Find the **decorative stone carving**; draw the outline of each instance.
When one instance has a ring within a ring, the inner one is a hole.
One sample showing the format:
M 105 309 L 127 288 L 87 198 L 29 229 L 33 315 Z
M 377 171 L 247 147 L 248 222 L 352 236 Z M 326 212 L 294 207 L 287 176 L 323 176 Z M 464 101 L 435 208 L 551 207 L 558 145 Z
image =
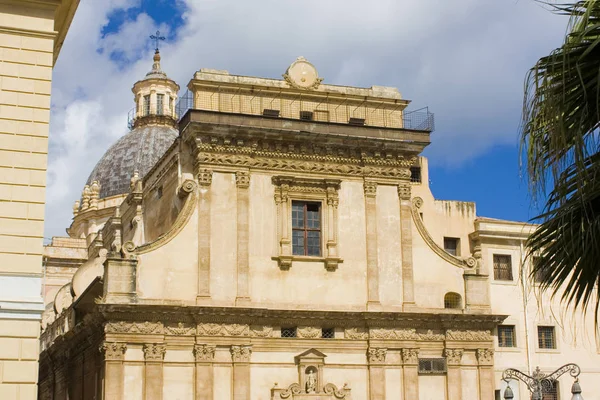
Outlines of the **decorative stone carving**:
M 232 360 L 234 363 L 237 362 L 250 362 L 251 352 L 252 354 L 251 346 L 244 346 L 232 345 L 230 351 L 232 356 Z
M 411 188 L 410 183 L 403 183 L 398 185 L 398 194 L 400 199 L 405 200 L 409 200 L 411 196 Z
M 100 351 L 104 353 L 105 360 L 110 361 L 121 361 L 124 359 L 124 355 L 127 349 L 127 345 L 125 343 L 113 342 L 104 342 L 100 347 Z
M 253 337 L 262 337 L 260 338 L 267 337 L 272 337 L 273 335 L 273 327 L 269 326 L 254 327 L 253 325 L 250 330 L 250 336 Z
M 317 379 L 317 373 L 316 368 L 313 367 L 308 369 L 306 373 L 305 380 L 305 392 L 308 393 L 313 393 L 317 392 L 318 388 Z
M 98 181 L 94 180 L 91 185 L 90 188 L 90 209 L 97 209 L 100 190 L 100 185 Z
M 247 171 L 237 171 L 235 174 L 237 188 L 248 188 L 250 183 L 250 173 Z
M 227 324 L 205 323 L 200 323 L 197 327 L 197 334 L 200 336 L 250 336 L 250 330 L 248 324 Z
M 169 326 L 165 326 L 164 330 L 166 334 L 182 336 L 185 335 L 194 335 L 196 332 L 196 327 L 179 322 L 177 325 Z
M 402 350 L 401 348 L 402 359 L 404 364 L 410 364 L 414 365 L 418 364 L 419 349 L 411 348 L 403 348 Z
M 137 190 L 135 189 L 138 189 L 138 183 L 141 182 L 141 179 L 139 175 L 139 171 L 136 169 L 133 174 L 131 179 L 130 180 L 130 191 L 132 192 Z M 141 188 L 141 187 L 139 188 L 140 190 Z
M 145 344 L 143 347 L 144 357 L 146 361 L 163 361 L 166 351 L 166 345 L 161 343 L 157 344 Z
M 216 347 L 215 345 L 199 344 L 195 344 L 194 347 L 193 352 L 196 362 L 209 361 L 213 361 L 215 355 Z
M 276 382 L 271 390 L 272 396 L 271 398 L 275 400 L 284 399 L 305 399 L 304 395 L 308 394 L 303 389 L 300 384 L 296 383 L 289 385 L 288 388 L 284 389 L 279 388 Z M 330 400 L 339 399 L 350 399 L 351 390 L 346 383 L 342 388 L 339 388 L 335 385 L 331 383 L 327 383 L 320 392 L 316 392 L 320 395 L 317 398 L 325 400 L 332 399 Z
M 344 336 L 346 339 L 357 340 L 368 340 L 369 338 L 369 333 L 364 330 L 360 328 L 346 328 L 344 331 Z
M 206 186 L 210 186 L 212 183 L 212 170 L 208 169 L 200 169 L 197 175 L 197 177 L 199 185 L 204 187 Z
M 80 207 L 80 201 L 78 200 L 74 202 L 73 209 L 73 216 L 76 217 L 78 215 Z
M 460 365 L 464 351 L 463 349 L 445 349 L 444 351 L 444 355 L 446 358 L 448 364 L 453 365 Z
M 118 322 L 110 322 L 106 323 L 104 329 L 106 333 L 129 333 L 152 334 L 163 334 L 163 324 L 160 322 L 149 322 L 147 321 L 143 323 L 133 322 L 120 321 Z
M 444 341 L 446 337 L 443 333 L 435 333 L 431 330 L 427 330 L 429 331 L 422 333 L 418 333 L 418 340 L 425 341 Z
M 492 365 L 494 360 L 494 350 L 492 349 L 485 348 L 483 349 L 477 349 L 477 359 L 480 365 Z
M 371 363 L 384 363 L 386 358 L 387 350 L 386 348 L 375 348 L 369 347 L 367 353 L 368 362 Z
M 197 187 L 197 186 L 196 182 L 191 179 L 185 179 L 181 185 L 178 190 L 178 195 L 180 198 L 184 198 L 195 191 Z
M 320 329 L 313 327 L 298 327 L 297 332 L 298 337 L 301 338 L 308 338 L 312 339 L 317 338 L 321 336 L 321 329 Z
M 364 191 L 365 197 L 376 197 L 377 191 L 377 183 L 372 181 L 365 181 L 364 184 Z
M 91 193 L 89 185 L 85 185 L 83 190 L 82 193 L 82 200 L 81 211 L 87 210 L 88 209 L 90 205 L 90 201 Z
M 308 61 L 303 57 L 298 57 L 288 68 L 283 75 L 284 80 L 292 87 L 305 90 L 313 90 L 318 88 L 323 79 L 319 77 L 316 68 Z
M 463 341 L 491 341 L 492 339 L 491 332 L 488 330 L 476 331 L 478 330 L 446 330 L 446 340 Z

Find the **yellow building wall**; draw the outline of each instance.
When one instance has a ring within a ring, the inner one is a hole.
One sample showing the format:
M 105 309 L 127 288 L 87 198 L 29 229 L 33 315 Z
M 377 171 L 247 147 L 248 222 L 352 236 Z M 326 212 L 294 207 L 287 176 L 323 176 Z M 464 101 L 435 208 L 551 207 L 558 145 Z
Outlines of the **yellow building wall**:
M 0 0 L 0 399 L 35 399 L 37 395 L 37 372 L 39 321 L 43 306 L 41 290 L 44 213 L 50 107 L 50 96 L 53 65 L 79 0 L 47 1 L 16 1 Z

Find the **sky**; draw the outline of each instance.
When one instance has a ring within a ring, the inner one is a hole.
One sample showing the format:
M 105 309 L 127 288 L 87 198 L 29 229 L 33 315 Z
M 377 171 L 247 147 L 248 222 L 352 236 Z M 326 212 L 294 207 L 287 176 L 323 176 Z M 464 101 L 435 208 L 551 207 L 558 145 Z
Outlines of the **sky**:
M 167 38 L 161 45 L 162 69 L 184 89 L 196 70 L 203 68 L 227 69 L 231 74 L 278 78 L 298 56 L 304 56 L 316 66 L 325 84 L 369 87 L 373 85 L 398 87 L 404 98 L 412 101 L 409 110 L 427 106 L 435 115 L 436 129 L 424 154 L 429 158 L 431 190 L 437 199 L 475 201 L 479 216 L 524 221 L 534 218 L 539 208 L 531 200 L 519 166 L 518 143 L 524 81 L 527 71 L 538 59 L 562 44 L 568 20 L 533 0 L 302 0 L 91 0 L 81 2 L 54 70 L 52 97 L 45 237 L 64 235 L 72 220 L 72 204 L 78 199 L 89 174 L 108 147 L 127 132 L 127 113 L 134 105 L 131 86 L 151 69 L 154 43 L 148 38 L 158 30 Z

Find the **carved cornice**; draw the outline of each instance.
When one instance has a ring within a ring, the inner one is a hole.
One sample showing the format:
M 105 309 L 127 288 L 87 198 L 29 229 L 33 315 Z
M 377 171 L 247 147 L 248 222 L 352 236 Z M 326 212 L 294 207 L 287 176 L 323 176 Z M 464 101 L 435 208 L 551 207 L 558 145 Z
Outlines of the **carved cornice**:
M 436 243 L 430 235 L 419 214 L 419 209 L 423 204 L 423 200 L 419 197 L 413 198 L 412 217 L 419 233 L 428 246 L 440 257 L 449 263 L 457 267 L 465 269 L 473 269 L 477 264 L 475 258 L 469 257 L 464 259 L 453 256 L 447 252 Z
M 451 365 L 460 365 L 464 351 L 463 349 L 445 349 L 444 351 L 444 355 L 446 358 L 448 364 Z
M 163 343 L 158 343 L 156 344 L 145 344 L 143 347 L 144 357 L 146 361 L 163 361 L 166 351 L 166 345 Z
M 104 353 L 105 360 L 110 361 L 121 361 L 124 359 L 124 355 L 127 349 L 127 345 L 125 343 L 111 342 L 105 342 L 100 346 L 100 351 Z
M 199 344 L 195 344 L 194 347 L 193 352 L 196 362 L 209 362 L 214 360 L 215 353 L 216 349 L 216 345 Z
M 232 361 L 235 363 L 243 362 L 245 363 L 250 362 L 251 355 L 252 351 L 251 346 L 243 346 L 233 345 L 230 350 L 232 357 Z
M 419 349 L 413 348 L 412 348 L 402 348 L 401 351 L 403 363 L 409 365 L 418 365 Z
M 494 349 L 484 348 L 482 349 L 477 349 L 477 359 L 479 364 L 482 365 L 493 365 L 494 359 Z
M 367 358 L 369 363 L 372 364 L 384 364 L 386 359 L 387 349 L 385 348 L 377 348 L 369 347 L 367 351 Z

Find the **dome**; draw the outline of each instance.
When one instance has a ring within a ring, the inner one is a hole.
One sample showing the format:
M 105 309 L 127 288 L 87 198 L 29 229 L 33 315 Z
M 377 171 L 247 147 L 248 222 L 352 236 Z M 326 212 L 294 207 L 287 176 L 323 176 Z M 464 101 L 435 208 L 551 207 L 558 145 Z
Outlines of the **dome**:
M 178 136 L 178 131 L 171 126 L 163 125 L 145 125 L 137 127 L 121 138 L 111 146 L 96 165 L 89 177 L 86 184 L 91 185 L 93 181 L 98 181 L 100 188 L 99 198 L 104 198 L 116 195 L 128 193 L 130 188 L 130 180 L 135 169 L 139 172 L 140 177 L 144 177 L 164 154 Z

